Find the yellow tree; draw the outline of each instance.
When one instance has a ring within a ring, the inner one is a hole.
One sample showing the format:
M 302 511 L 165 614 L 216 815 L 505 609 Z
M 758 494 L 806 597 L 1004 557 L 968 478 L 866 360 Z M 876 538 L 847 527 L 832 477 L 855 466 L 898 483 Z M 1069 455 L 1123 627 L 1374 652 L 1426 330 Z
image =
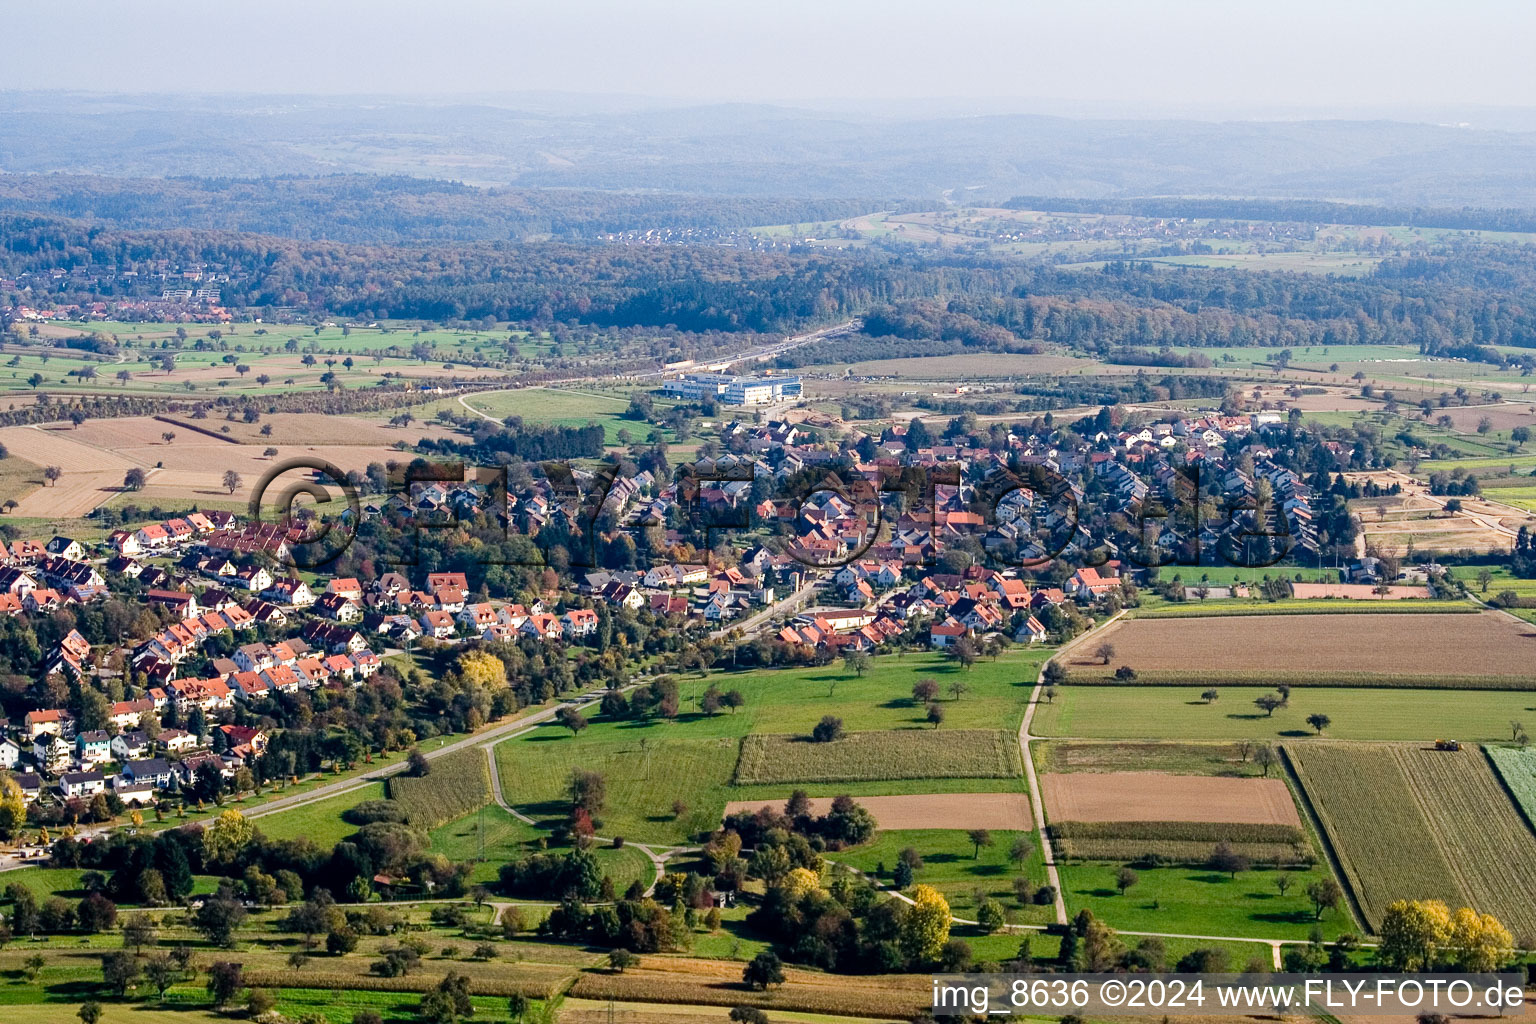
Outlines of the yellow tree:
M 1460 967 L 1471 972 L 1495 972 L 1509 962 L 1514 954 L 1512 935 L 1497 918 L 1490 914 L 1480 914 L 1470 908 L 1462 907 L 1452 914 L 1450 944 L 1456 949 Z
M 1383 961 L 1399 970 L 1424 970 L 1434 967 L 1440 952 L 1452 941 L 1451 915 L 1441 900 L 1398 900 L 1389 905 L 1382 920 L 1379 955 Z
M 25 800 L 20 786 L 8 775 L 0 773 L 0 839 L 8 840 L 17 835 L 25 824 L 26 819 Z
M 949 937 L 951 919 L 949 905 L 941 893 L 929 885 L 917 885 L 913 891 L 913 901 L 903 914 L 900 938 L 902 949 L 911 960 L 929 962 L 937 959 Z
M 492 691 L 505 688 L 508 682 L 504 663 L 494 655 L 485 651 L 470 651 L 462 655 L 457 662 L 457 671 L 466 684 L 481 687 Z
M 255 831 L 253 827 L 239 811 L 232 808 L 224 811 L 203 833 L 203 843 L 206 855 L 211 859 L 218 860 L 227 855 L 231 856 L 252 840 Z
M 790 900 L 796 902 L 820 887 L 820 879 L 816 873 L 802 867 L 793 869 L 785 875 L 781 885 Z

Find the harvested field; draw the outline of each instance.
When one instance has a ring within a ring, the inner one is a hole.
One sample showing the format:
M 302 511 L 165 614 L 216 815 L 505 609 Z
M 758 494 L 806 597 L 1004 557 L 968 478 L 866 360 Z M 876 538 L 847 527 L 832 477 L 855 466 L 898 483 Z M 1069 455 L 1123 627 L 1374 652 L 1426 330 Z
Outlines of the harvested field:
M 244 444 L 264 446 L 274 444 L 390 446 L 402 441 L 413 444 L 424 437 L 438 439 L 456 436 L 456 432 L 437 424 L 420 420 L 404 427 L 389 426 L 388 417 L 406 410 L 388 410 L 380 413 L 348 415 L 329 415 L 321 413 L 278 413 L 265 415 L 255 424 L 209 420 L 195 421 L 185 417 L 167 416 L 190 425 L 217 431 L 226 426 L 230 427 L 228 436 Z M 260 433 L 268 425 L 272 428 L 270 435 Z
M 668 1005 L 640 1002 L 614 1002 L 591 1000 L 568 998 L 561 1001 L 558 1019 L 559 1024 L 609 1024 L 610 1018 L 627 1024 L 678 1024 L 683 1021 L 699 1024 L 729 1024 L 729 1009 L 724 1006 L 685 1005 L 681 1004 Z M 892 1018 L 843 1017 L 821 1014 L 812 1014 L 776 1009 L 772 1020 L 800 1024 L 899 1024 Z
M 135 497 L 143 502 L 181 500 L 190 503 L 211 500 L 244 502 L 249 499 L 252 487 L 275 463 L 301 456 L 326 459 L 342 471 L 365 470 L 369 463 L 403 459 L 403 455 L 382 441 L 376 445 L 335 444 L 273 445 L 279 454 L 267 458 L 264 447 L 231 443 L 150 417 L 128 417 L 89 421 L 75 429 L 66 424 L 0 428 L 0 443 L 29 461 L 42 466 L 57 465 L 64 471 L 59 482 L 23 497 L 15 515 L 54 518 L 82 517 L 123 490 L 124 474 L 135 466 L 147 472 L 146 486 Z M 233 496 L 221 483 L 225 470 L 234 470 L 242 479 Z M 222 423 L 210 419 L 199 425 L 217 432 Z M 176 435 L 169 444 L 162 438 L 166 432 Z
M 1022 774 L 1016 735 L 999 730 L 906 730 L 855 732 L 830 743 L 816 743 L 803 736 L 776 734 L 752 734 L 743 738 L 734 780 L 737 785 L 789 782 L 829 782 L 937 778 L 1013 778 Z
M 1536 686 L 1536 629 L 1496 613 L 1407 615 L 1364 613 L 1338 615 L 1124 619 L 1105 630 L 1100 639 L 1116 648 L 1109 665 L 1100 664 L 1088 646 L 1074 653 L 1067 666 L 1074 675 L 1086 679 L 1106 679 L 1120 665 L 1130 665 L 1148 682 L 1265 682 L 1271 679 L 1337 685 L 1358 685 L 1378 680 L 1433 679 L 1439 686 L 1490 678 L 1513 679 Z
M 1465 749 L 1451 754 L 1416 745 L 1400 745 L 1391 749 L 1443 851 L 1459 889 L 1467 895 L 1471 906 L 1499 917 L 1522 944 L 1536 937 L 1536 839 L 1480 749 Z
M 1344 875 L 1372 929 L 1378 926 L 1387 905 L 1398 898 L 1441 899 L 1456 907 L 1468 902 L 1453 873 L 1390 744 L 1303 743 L 1287 744 L 1284 748 L 1336 855 Z M 1465 757 L 1469 751 L 1443 757 Z
M 735 961 L 677 957 L 644 956 L 621 974 L 592 970 L 581 974 L 569 994 L 582 999 L 620 1000 L 725 1006 L 751 1005 L 775 1009 L 909 1019 L 931 1004 L 931 981 L 929 975 L 839 975 L 785 967 L 785 983 L 768 991 L 750 991 L 742 983 L 742 963 Z
M 856 802 L 868 809 L 882 830 L 953 829 L 983 829 L 1021 831 L 1031 831 L 1033 826 L 1032 812 L 1028 795 L 1016 793 L 972 793 L 968 794 L 937 794 L 857 797 Z M 784 800 L 731 801 L 725 808 L 726 815 L 768 807 L 781 811 Z M 832 798 L 811 798 L 810 803 L 815 814 L 825 814 L 831 808 Z
M 1280 779 L 1174 775 L 1157 772 L 1047 774 L 1041 777 L 1041 788 L 1048 819 L 1061 822 L 1210 822 L 1240 824 L 1300 826 L 1300 820 L 1286 784 Z

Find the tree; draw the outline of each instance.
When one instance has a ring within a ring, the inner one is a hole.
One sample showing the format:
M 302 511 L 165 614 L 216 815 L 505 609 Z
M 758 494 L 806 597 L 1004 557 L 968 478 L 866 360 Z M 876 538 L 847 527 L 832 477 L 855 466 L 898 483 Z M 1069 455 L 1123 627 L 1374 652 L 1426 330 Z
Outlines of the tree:
M 1102 665 L 1108 665 L 1115 655 L 1116 650 L 1113 644 L 1108 642 L 1102 642 L 1096 646 L 1094 653 L 1100 660 Z
M 242 479 L 239 473 L 231 469 L 224 472 L 222 479 L 222 483 L 231 495 L 241 486 Z
M 1123 896 L 1127 890 L 1138 882 L 1139 877 L 1135 871 L 1126 865 L 1118 870 L 1115 881 L 1116 887 Z
M 246 985 L 246 976 L 240 965 L 226 960 L 222 960 L 207 969 L 207 993 L 214 998 L 214 1007 L 227 1007 Z
M 1283 699 L 1277 694 L 1265 694 L 1255 699 L 1253 703 L 1262 710 L 1266 712 L 1266 717 L 1272 717 L 1274 710 L 1284 705 Z
M 252 988 L 248 994 L 246 1002 L 247 1014 L 251 1019 L 258 1019 L 272 1011 L 275 1006 L 275 998 L 269 990 L 257 988 Z
M 137 959 L 133 954 L 126 952 L 114 952 L 103 955 L 102 960 L 103 983 L 120 998 L 126 995 L 127 989 L 138 979 L 140 971 Z
M 561 705 L 556 714 L 556 719 L 560 725 L 570 730 L 573 738 L 588 726 L 588 719 L 577 709 L 569 705 Z
M 508 998 L 508 1009 L 509 1017 L 513 1024 L 518 1024 L 525 1019 L 530 1007 L 529 998 L 521 994 L 515 994 Z
M 222 812 L 212 825 L 204 830 L 202 838 L 205 854 L 210 860 L 231 859 L 255 837 L 255 828 L 237 809 L 231 808 Z
M 407 768 L 408 774 L 414 777 L 425 777 L 430 774 L 431 768 L 430 760 L 426 756 L 419 748 L 412 748 L 407 757 Z
M 1202 700 L 1208 704 L 1215 703 L 1219 697 L 1219 691 L 1214 688 L 1210 688 L 1203 691 L 1201 695 Z
M 1215 846 L 1208 861 L 1208 866 L 1213 870 L 1228 874 L 1234 880 L 1237 873 L 1248 870 L 1250 863 L 1247 857 L 1235 851 L 1228 842 L 1222 841 Z
M 591 816 L 599 815 L 603 810 L 606 799 L 606 781 L 604 776 L 599 772 L 577 768 L 572 771 L 567 783 L 567 794 L 571 801 L 573 810 L 584 810 Z
M 50 465 L 44 469 L 44 474 L 45 481 L 50 487 L 62 477 L 63 471 L 61 467 L 54 465 Z
M 1337 882 L 1329 877 L 1313 882 L 1307 886 L 1306 895 L 1313 905 L 1316 919 L 1320 920 L 1324 911 L 1336 909 L 1340 904 L 1344 895 L 1343 890 Z
M 915 703 L 924 704 L 933 702 L 939 694 L 939 684 L 931 678 L 924 678 L 914 683 L 912 690 L 912 697 Z
M 892 884 L 896 890 L 901 891 L 910 887 L 914 879 L 914 871 L 911 865 L 905 861 L 898 860 L 892 871 Z
M 951 649 L 955 658 L 967 671 L 972 667 L 979 656 L 975 642 L 969 636 L 962 636 L 954 644 Z
M 1275 880 L 1275 885 L 1279 894 L 1284 897 L 1293 884 L 1294 880 L 1289 872 L 1282 871 L 1277 876 Z
M 1041 681 L 1046 684 L 1049 689 L 1068 683 L 1068 671 L 1063 665 L 1053 659 L 1047 662 L 1042 672 Z
M 728 1019 L 735 1024 L 769 1024 L 769 1018 L 764 1011 L 756 1007 L 743 1005 L 734 1007 L 730 1011 Z
M 1306 720 L 1309 725 L 1313 727 L 1319 736 L 1331 723 L 1331 719 L 1328 715 L 1320 713 L 1314 713 L 1307 716 Z
M 179 978 L 181 972 L 176 965 L 168 956 L 153 956 L 144 964 L 144 975 L 148 983 L 155 989 L 158 998 L 163 1002 L 165 993 Z
M 1515 954 L 1513 937 L 1497 918 L 1490 914 L 1482 914 L 1463 906 L 1451 916 L 1451 945 L 1456 951 L 1457 967 L 1470 972 L 1496 972 L 1509 963 Z
M 1486 595 L 1493 579 L 1493 574 L 1489 568 L 1483 567 L 1477 572 L 1476 579 L 1482 594 Z
M 432 1024 L 454 1024 L 463 1018 L 474 1015 L 473 1002 L 469 992 L 469 979 L 465 975 L 451 973 L 421 999 L 421 1016 Z
M 1137 678 L 1137 674 L 1133 668 L 1127 665 L 1122 665 L 1115 670 L 1114 677 L 1118 682 L 1133 682 Z
M 958 678 L 951 682 L 947 688 L 953 699 L 958 701 L 964 693 L 969 691 L 970 686 Z
M 926 717 L 928 722 L 932 724 L 936 730 L 942 723 L 945 716 L 945 711 L 941 704 L 933 703 L 928 706 Z
M 752 988 L 766 990 L 773 985 L 781 984 L 786 980 L 779 956 L 770 950 L 764 950 L 756 955 L 743 969 L 743 982 Z
M 843 660 L 846 669 L 861 678 L 871 666 L 872 660 L 867 652 L 854 650 L 849 650 L 844 656 Z
M 1279 756 L 1273 747 L 1267 743 L 1258 745 L 1253 756 L 1254 762 L 1260 766 L 1263 774 L 1267 778 L 1269 770 L 1279 762 Z
M 825 715 L 812 730 L 812 740 L 819 743 L 832 742 L 842 738 L 844 734 L 842 718 L 830 715 Z
M 988 830 L 984 829 L 972 829 L 967 834 L 967 840 L 973 844 L 973 859 L 979 859 L 979 848 L 992 846 L 994 841 Z
M 1378 957 L 1388 966 L 1401 971 L 1430 970 L 1437 964 L 1441 952 L 1453 939 L 1452 917 L 1445 904 L 1438 900 L 1397 900 L 1390 904 L 1383 916 L 1379 933 Z
M 152 944 L 156 941 L 157 933 L 152 919 L 146 914 L 133 914 L 125 919 L 121 926 L 124 947 L 133 949 L 136 954 L 143 946 Z
M 1003 906 L 996 900 L 988 898 L 981 901 L 977 908 L 977 919 L 978 925 L 986 934 L 993 934 L 1000 930 L 1006 922 L 1006 918 Z
M 145 472 L 142 468 L 134 467 L 126 472 L 124 479 L 124 487 L 129 490 L 134 491 L 140 490 L 145 486 L 146 480 L 146 476 Z
M 102 1007 L 93 1000 L 82 1003 L 76 1012 L 82 1024 L 98 1024 L 102 1015 Z
M 609 953 L 609 966 L 616 973 L 623 973 L 625 969 L 633 965 L 638 960 L 630 951 L 622 947 L 617 947 Z
M 899 941 L 903 951 L 911 960 L 922 963 L 931 963 L 937 959 L 949 937 L 951 919 L 949 906 L 942 894 L 929 885 L 917 885 L 913 891 L 912 902 L 902 913 L 899 934 Z
M 193 921 L 194 927 L 216 945 L 227 947 L 232 945 L 235 932 L 247 916 L 246 908 L 238 901 L 222 893 L 206 898 L 194 916 Z

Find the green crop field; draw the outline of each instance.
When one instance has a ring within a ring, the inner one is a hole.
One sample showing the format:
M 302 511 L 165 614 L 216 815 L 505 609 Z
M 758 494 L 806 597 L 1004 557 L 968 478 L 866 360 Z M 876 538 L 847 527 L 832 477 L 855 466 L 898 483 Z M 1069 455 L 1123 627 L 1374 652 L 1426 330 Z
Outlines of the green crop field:
M 1504 783 L 1517 802 L 1528 822 L 1536 822 L 1536 750 L 1488 746 L 1485 750 Z
M 1200 697 L 1204 687 L 1070 686 L 1062 687 L 1054 703 L 1041 705 L 1030 727 L 1036 735 L 1084 738 L 1221 740 L 1297 738 L 1314 734 L 1306 719 L 1312 713 L 1326 714 L 1333 720 L 1325 734 L 1332 738 L 1372 740 L 1432 739 L 1449 736 L 1468 742 L 1507 740 L 1510 720 L 1536 719 L 1536 693 L 1511 691 L 1298 687 L 1292 690 L 1288 705 L 1268 716 L 1251 702 L 1272 690 L 1260 687 L 1218 687 L 1218 701 L 1208 705 Z
M 750 735 L 744 738 L 734 781 L 742 785 L 795 782 L 829 782 L 937 778 L 1017 778 L 1021 771 L 1017 735 L 1001 730 L 904 730 L 897 732 L 862 732 L 849 734 L 834 742 L 815 743 L 802 736 L 776 734 Z
M 975 920 L 976 892 L 1002 903 L 1014 923 L 1046 923 L 1054 919 L 1051 905 L 1020 904 L 1013 888 L 1014 878 L 1026 876 L 1038 887 L 1046 882 L 1039 844 L 1034 833 L 1004 831 L 990 832 L 992 844 L 977 851 L 964 830 L 942 829 L 881 831 L 869 844 L 827 855 L 832 861 L 858 869 L 888 885 L 902 850 L 910 847 L 919 853 L 924 865 L 914 873 L 914 883 L 931 885 L 944 894 L 956 916 Z M 1016 862 L 1010 855 L 1017 840 L 1023 840 L 1028 848 L 1026 857 Z

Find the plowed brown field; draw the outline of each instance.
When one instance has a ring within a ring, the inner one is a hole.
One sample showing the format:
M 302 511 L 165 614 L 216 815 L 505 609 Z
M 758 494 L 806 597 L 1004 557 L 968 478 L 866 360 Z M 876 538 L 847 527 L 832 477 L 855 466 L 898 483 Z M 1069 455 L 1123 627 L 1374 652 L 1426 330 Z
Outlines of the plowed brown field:
M 1173 775 L 1157 772 L 1045 774 L 1041 778 L 1041 787 L 1048 818 L 1054 822 L 1180 821 L 1231 824 L 1282 824 L 1300 827 L 1299 817 L 1287 786 L 1279 779 Z

